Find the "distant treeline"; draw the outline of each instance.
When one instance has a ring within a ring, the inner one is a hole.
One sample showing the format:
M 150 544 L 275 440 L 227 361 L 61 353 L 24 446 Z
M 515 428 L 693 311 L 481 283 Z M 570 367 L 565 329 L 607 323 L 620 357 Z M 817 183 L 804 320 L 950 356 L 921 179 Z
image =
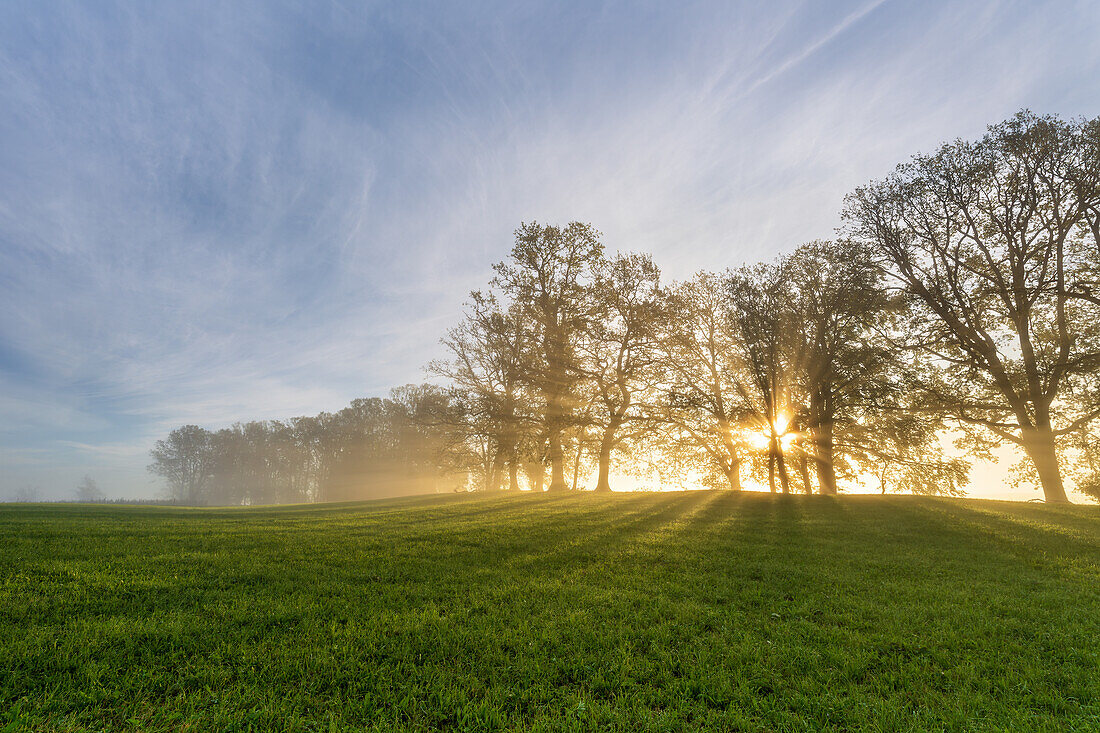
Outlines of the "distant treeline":
M 191 424 L 175 430 L 153 448 L 150 470 L 166 479 L 173 499 L 186 504 L 260 504 L 342 500 L 424 493 L 455 488 L 465 482 L 441 462 L 447 451 L 444 438 L 433 422 L 452 400 L 447 391 L 437 386 L 409 386 L 392 390 L 388 398 L 357 399 L 341 411 L 282 421 L 252 421 L 213 432 Z
M 592 472 L 595 490 L 608 491 L 613 470 L 738 490 L 749 481 L 783 492 L 836 494 L 845 482 L 859 481 L 878 490 L 957 494 L 967 482 L 968 460 L 1007 442 L 1023 449 L 1018 479 L 1038 483 L 1048 501 L 1065 501 L 1064 475 L 1070 474 L 1079 490 L 1098 496 L 1100 453 L 1090 431 L 1100 407 L 1100 120 L 1068 121 L 1021 112 L 975 141 L 955 141 L 898 167 L 893 175 L 858 189 L 846 198 L 841 238 L 805 244 L 777 260 L 665 284 L 649 254 L 607 252 L 590 224 L 522 224 L 509 258 L 497 265 L 486 289 L 472 293 L 461 320 L 442 340 L 450 356 L 428 367 L 440 384 L 396 388 L 387 399 L 358 400 L 338 413 L 281 422 L 253 422 L 214 432 L 187 425 L 156 445 L 151 470 L 166 478 L 176 500 L 189 503 L 257 503 L 347 499 L 438 490 L 580 488 Z M 947 437 L 959 448 L 945 453 Z

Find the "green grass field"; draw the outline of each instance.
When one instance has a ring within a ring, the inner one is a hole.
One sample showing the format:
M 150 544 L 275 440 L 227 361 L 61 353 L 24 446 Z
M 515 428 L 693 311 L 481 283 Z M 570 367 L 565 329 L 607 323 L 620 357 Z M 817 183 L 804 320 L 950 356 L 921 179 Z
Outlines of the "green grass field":
M 1100 508 L 894 497 L 793 498 L 692 491 L 671 494 L 461 497 L 254 509 L 197 509 L 44 505 L 0 506 L 0 730 L 299 730 L 1100 730 Z

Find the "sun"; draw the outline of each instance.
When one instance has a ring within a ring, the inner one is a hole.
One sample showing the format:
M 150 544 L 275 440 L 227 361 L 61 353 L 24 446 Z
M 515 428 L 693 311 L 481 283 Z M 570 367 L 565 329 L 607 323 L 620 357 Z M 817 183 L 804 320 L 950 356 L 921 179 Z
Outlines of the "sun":
M 743 432 L 743 438 L 748 445 L 757 451 L 765 451 L 770 447 L 773 434 L 777 437 L 781 451 L 786 452 L 793 446 L 798 437 L 798 433 L 789 429 L 793 418 L 786 410 L 779 412 L 770 426 L 771 430 L 764 428 L 747 430 Z

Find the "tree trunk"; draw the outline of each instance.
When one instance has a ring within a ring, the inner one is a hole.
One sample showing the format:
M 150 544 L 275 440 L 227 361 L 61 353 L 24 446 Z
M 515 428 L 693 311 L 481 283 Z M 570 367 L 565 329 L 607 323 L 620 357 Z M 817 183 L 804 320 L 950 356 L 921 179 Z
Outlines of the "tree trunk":
M 782 493 L 785 495 L 790 495 L 790 480 L 788 471 L 786 465 L 786 461 L 783 453 L 780 449 L 777 453 L 777 464 L 780 480 Z
M 582 444 L 579 438 L 576 451 L 572 481 L 571 490 L 576 491 L 578 487 L 579 469 L 582 456 Z
M 494 458 L 489 475 L 486 488 L 490 491 L 499 491 L 502 483 L 502 477 L 504 466 L 504 458 L 502 453 L 498 452 Z
M 804 494 L 813 494 L 813 489 L 809 474 L 807 458 L 805 452 L 800 452 L 798 459 L 798 468 L 803 487 Z
M 833 439 L 831 427 L 821 423 L 814 431 L 815 457 L 816 471 L 821 495 L 837 496 L 837 481 L 835 472 L 834 461 Z
M 595 489 L 598 492 L 610 492 L 609 475 L 610 460 L 615 436 L 622 422 L 613 420 L 608 425 L 603 434 L 598 458 L 599 462 L 598 480 Z
M 599 456 L 599 463 L 597 484 L 595 488 L 595 492 L 607 493 L 611 491 L 609 480 L 609 469 L 611 449 L 610 445 L 606 441 L 601 444 Z
M 513 457 L 509 464 L 509 490 L 513 492 L 518 492 L 520 488 L 519 486 L 518 473 L 519 468 L 517 460 Z
M 786 495 L 790 493 L 789 478 L 785 463 L 784 457 L 778 437 L 773 434 L 769 451 L 769 480 L 771 493 L 775 493 L 775 472 L 778 471 L 782 493 Z
M 544 465 L 538 461 L 534 461 L 529 464 L 529 474 L 532 484 L 532 491 L 539 493 L 543 492 L 545 487 L 545 472 Z
M 564 454 L 561 439 L 561 430 L 553 427 L 550 431 L 548 438 L 548 452 L 551 465 L 551 481 L 547 491 L 553 492 L 569 490 L 564 477 Z
M 722 467 L 726 474 L 730 489 L 734 492 L 741 492 L 742 490 L 740 475 L 740 468 L 741 462 L 736 445 L 730 440 L 726 440 L 725 443 L 729 460 L 729 466 L 728 470 Z
M 731 438 L 732 430 L 728 421 L 723 418 L 719 418 L 719 425 L 721 429 L 722 439 L 725 448 L 729 457 L 729 468 L 726 472 L 727 477 L 732 491 L 739 492 L 742 490 L 740 478 L 740 460 L 736 443 Z
M 1051 503 L 1070 503 L 1063 485 L 1055 444 L 1054 436 L 1049 426 L 1026 431 L 1023 435 L 1024 447 L 1035 467 L 1039 476 L 1046 502 Z

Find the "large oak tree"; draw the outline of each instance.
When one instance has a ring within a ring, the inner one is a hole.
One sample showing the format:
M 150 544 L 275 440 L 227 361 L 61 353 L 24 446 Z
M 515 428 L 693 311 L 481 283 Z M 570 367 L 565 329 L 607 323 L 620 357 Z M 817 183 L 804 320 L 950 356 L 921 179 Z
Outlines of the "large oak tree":
M 921 392 L 925 407 L 939 411 L 994 443 L 1009 442 L 1027 451 L 1048 502 L 1067 502 L 1058 455 L 1058 440 L 1100 416 L 1100 392 L 1094 387 L 1100 359 L 1097 300 L 1093 293 L 1096 253 L 1086 235 L 1096 200 L 1095 141 L 1089 136 L 1096 123 L 1067 122 L 1024 112 L 994 127 L 979 141 L 954 141 L 931 155 L 918 155 L 886 179 L 862 187 L 849 196 L 845 214 L 854 235 L 872 247 L 887 280 L 909 299 L 914 309 L 912 341 L 924 354 L 930 367 L 913 386 Z
M 522 224 L 515 232 L 515 243 L 509 259 L 496 265 L 493 284 L 517 308 L 533 345 L 524 371 L 529 384 L 541 395 L 548 457 L 551 468 L 550 491 L 566 490 L 564 441 L 567 430 L 574 425 L 577 409 L 577 383 L 583 375 L 577 351 L 578 344 L 595 310 L 590 296 L 595 267 L 604 254 L 599 233 L 589 224 L 573 222 L 563 227 L 533 223 Z

